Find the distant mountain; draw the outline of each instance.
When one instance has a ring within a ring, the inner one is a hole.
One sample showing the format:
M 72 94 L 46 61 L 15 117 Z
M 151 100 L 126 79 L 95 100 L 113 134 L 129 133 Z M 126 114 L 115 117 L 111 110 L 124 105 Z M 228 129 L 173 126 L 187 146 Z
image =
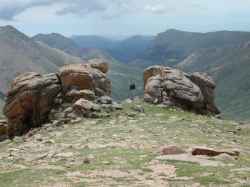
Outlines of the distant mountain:
M 160 63 L 164 63 L 174 65 L 178 64 L 182 60 L 183 60 L 193 52 L 200 49 L 234 47 L 238 47 L 245 43 L 245 42 L 250 40 L 250 32 L 236 32 L 224 31 L 204 33 L 186 32 L 172 29 L 165 32 L 161 33 L 157 35 L 152 43 L 150 48 L 147 49 L 144 53 L 144 58 L 153 62 Z
M 241 119 L 250 119 L 250 49 L 250 32 L 235 32 L 225 31 L 205 33 L 197 33 L 174 30 L 169 30 L 158 35 L 154 40 L 152 46 L 145 51 L 143 56 L 139 61 L 138 59 L 134 62 L 141 63 L 141 66 L 145 65 L 146 66 L 154 64 L 162 64 L 170 66 L 176 66 L 190 72 L 199 71 L 207 72 L 214 77 L 217 83 L 217 101 L 225 115 L 231 117 Z
M 139 58 L 144 52 L 144 51 L 150 47 L 154 37 L 152 36 L 141 36 L 137 35 L 139 36 L 133 36 L 131 37 L 116 43 L 115 47 L 108 49 L 108 51 L 112 56 L 121 61 L 127 63 L 133 60 L 134 59 Z
M 79 47 L 84 48 L 92 48 L 105 50 L 113 48 L 116 45 L 117 41 L 118 40 L 114 40 L 107 38 L 99 36 L 91 35 L 76 35 L 71 37 L 72 39 Z
M 72 56 L 56 49 L 51 48 L 43 43 L 36 42 L 10 25 L 5 27 L 0 27 L 0 72 L 1 70 L 0 79 L 0 92 L 4 94 L 8 89 L 10 81 L 12 81 L 15 76 L 23 72 L 34 71 L 43 73 L 48 72 L 52 72 L 57 70 L 59 66 L 70 63 L 79 63 L 83 61 L 82 59 Z
M 125 63 L 129 62 L 134 59 L 141 56 L 146 49 L 150 47 L 151 44 L 154 37 L 152 36 L 143 36 L 137 35 L 121 40 L 114 40 L 102 37 L 96 36 L 73 36 L 72 38 L 80 47 L 85 48 L 93 48 L 105 51 L 118 60 Z
M 60 34 L 56 33 L 51 33 L 53 34 L 40 34 L 36 35 L 31 39 L 37 40 L 35 41 L 40 41 L 44 43 L 53 48 L 59 49 L 63 51 L 71 54 L 76 56 L 80 56 L 81 55 L 81 51 L 78 45 L 72 40 L 71 39 L 64 36 Z

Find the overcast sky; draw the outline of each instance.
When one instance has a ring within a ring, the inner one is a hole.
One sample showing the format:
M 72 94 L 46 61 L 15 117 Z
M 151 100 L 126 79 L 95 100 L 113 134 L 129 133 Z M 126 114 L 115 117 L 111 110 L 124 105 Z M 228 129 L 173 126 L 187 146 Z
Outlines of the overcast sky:
M 27 34 L 32 35 L 39 33 L 45 33 L 58 32 L 66 35 L 79 34 L 87 34 L 113 36 L 114 35 L 126 35 L 143 34 L 152 35 L 166 30 L 172 28 L 190 31 L 198 31 L 202 32 L 220 30 L 241 30 L 250 31 L 250 0 L 0 0 L 0 25 L 4 25 L 11 24 Z

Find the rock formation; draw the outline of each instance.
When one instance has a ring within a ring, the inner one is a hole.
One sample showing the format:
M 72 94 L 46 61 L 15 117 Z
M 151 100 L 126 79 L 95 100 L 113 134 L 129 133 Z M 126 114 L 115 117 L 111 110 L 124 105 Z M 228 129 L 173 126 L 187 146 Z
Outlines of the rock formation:
M 110 80 L 106 78 L 107 69 L 108 65 L 106 64 L 101 63 L 99 64 L 95 63 L 93 63 L 88 64 L 75 64 L 67 65 L 63 67 L 59 70 L 59 75 L 61 79 L 64 92 L 67 92 L 73 90 L 71 89 L 84 90 L 90 90 L 94 92 L 96 96 L 112 95 L 111 94 L 111 84 Z
M 110 100 L 108 104 L 113 105 L 112 100 L 109 96 L 111 95 L 111 83 L 106 74 L 108 70 L 108 64 L 104 63 L 95 63 L 66 65 L 60 69 L 58 74 L 52 74 L 42 75 L 32 72 L 21 74 L 12 82 L 10 89 L 7 95 L 7 100 L 4 109 L 4 113 L 8 120 L 8 132 L 10 137 L 23 134 L 28 130 L 32 128 L 38 127 L 45 123 L 50 121 L 56 123 L 65 122 L 69 122 L 76 119 L 78 117 L 89 117 L 91 112 L 95 112 L 100 111 L 98 103 L 102 97 L 106 97 Z M 1 129 L 4 129 L 5 125 L 1 125 Z
M 58 94 L 61 90 L 60 82 L 58 76 L 54 74 L 41 75 L 37 73 L 31 72 L 29 73 L 25 73 L 19 76 L 12 82 L 10 90 L 7 95 L 7 99 L 6 104 L 4 108 L 4 115 L 8 118 L 9 128 L 9 135 L 11 136 L 23 134 L 27 129 L 39 126 L 47 120 L 47 117 L 50 111 L 53 106 L 54 99 Z
M 201 114 L 218 114 L 219 111 L 214 102 L 214 94 L 215 84 L 211 78 L 205 74 L 197 73 L 190 75 L 177 69 L 170 68 L 170 67 L 157 66 L 153 66 L 148 68 L 144 72 L 144 100 L 151 103 L 160 104 L 171 105 L 180 107 L 184 109 L 194 111 Z

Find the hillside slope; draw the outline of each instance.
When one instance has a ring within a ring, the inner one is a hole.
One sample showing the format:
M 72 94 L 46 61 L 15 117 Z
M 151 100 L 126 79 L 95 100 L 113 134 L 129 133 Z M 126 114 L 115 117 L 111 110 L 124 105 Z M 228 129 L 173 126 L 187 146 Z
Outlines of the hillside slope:
M 176 65 L 178 63 L 183 60 L 193 52 L 197 50 L 204 49 L 217 48 L 234 47 L 238 47 L 249 41 L 250 41 L 250 32 L 239 32 L 223 31 L 203 33 L 188 32 L 177 30 L 172 29 L 165 32 L 158 34 L 153 41 L 150 48 L 145 52 L 144 56 L 146 59 L 150 59 L 156 63 L 170 63 L 172 59 L 172 65 Z
M 61 126 L 50 124 L 31 132 L 27 136 L 16 138 L 12 141 L 7 141 L 0 143 L 0 186 L 11 187 L 16 185 L 20 187 L 35 186 L 42 186 L 46 187 L 53 186 L 101 186 L 105 187 L 112 186 L 213 186 L 247 186 L 250 182 L 249 174 L 250 164 L 249 134 L 250 130 L 249 124 L 240 126 L 236 123 L 193 114 L 172 108 L 168 109 L 149 105 L 138 101 L 130 104 L 124 104 L 124 111 L 119 111 L 104 119 L 87 119 L 75 124 L 65 124 Z M 235 157 L 224 154 L 212 157 L 204 156 L 191 156 L 190 150 L 197 147 L 207 147 L 211 149 L 232 151 L 237 150 L 240 154 Z M 170 145 L 174 145 L 178 148 L 172 148 L 169 156 L 166 150 Z M 135 112 L 136 108 L 143 108 L 146 113 Z
M 40 41 L 44 43 L 53 48 L 59 49 L 67 53 L 69 53 L 75 56 L 79 56 L 81 55 L 81 51 L 76 43 L 70 39 L 60 34 L 56 33 L 51 33 L 53 34 L 39 34 L 32 37 L 33 40 Z

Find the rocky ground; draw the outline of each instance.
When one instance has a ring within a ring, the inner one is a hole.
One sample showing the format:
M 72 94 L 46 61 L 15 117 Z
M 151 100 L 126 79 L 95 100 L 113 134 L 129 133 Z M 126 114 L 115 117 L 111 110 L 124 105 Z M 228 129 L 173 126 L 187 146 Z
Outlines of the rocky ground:
M 0 186 L 7 187 L 19 186 L 24 187 L 35 187 L 40 186 L 44 187 L 99 186 L 158 186 L 242 186 L 250 186 L 250 125 L 243 124 L 197 115 L 172 108 L 164 108 L 143 103 L 139 100 L 132 103 L 124 103 L 124 110 L 115 112 L 103 119 L 87 119 L 71 124 L 48 124 L 39 129 L 35 129 L 22 137 L 16 137 L 13 141 L 7 140 L 0 143 Z M 224 150 L 230 152 L 237 151 L 241 154 L 232 156 L 224 153 L 214 157 L 204 156 L 192 156 L 191 150 L 197 147 L 204 147 L 219 151 Z

